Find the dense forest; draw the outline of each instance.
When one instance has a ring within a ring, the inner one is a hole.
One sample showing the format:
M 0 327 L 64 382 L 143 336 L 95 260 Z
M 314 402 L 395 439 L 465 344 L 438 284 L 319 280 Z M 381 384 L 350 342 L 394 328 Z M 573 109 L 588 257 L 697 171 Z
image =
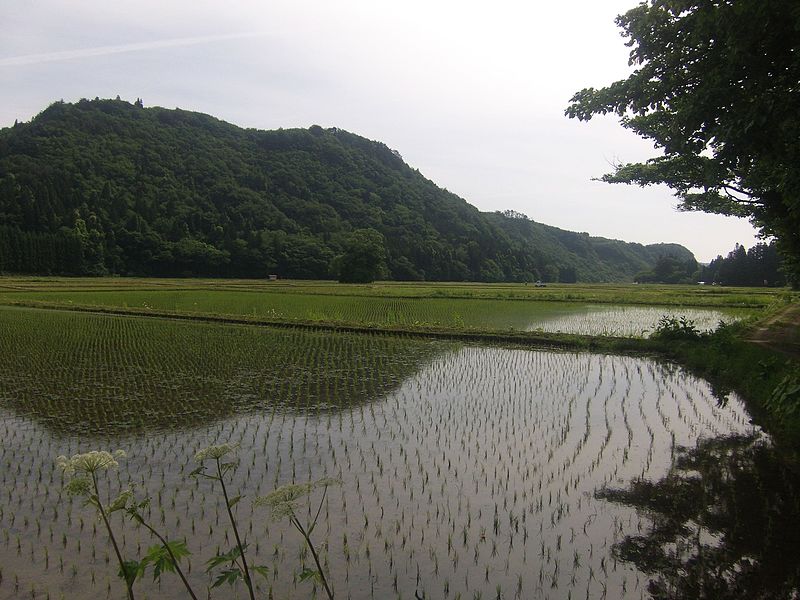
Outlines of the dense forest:
M 778 287 L 787 285 L 785 266 L 778 251 L 777 243 L 773 240 L 768 243 L 759 243 L 748 249 L 738 244 L 726 257 L 719 255 L 707 265 L 700 265 L 692 258 L 681 260 L 673 254 L 665 254 L 658 258 L 654 267 L 636 275 L 634 279 L 637 283 L 691 284 L 700 281 L 711 284 L 743 286 L 758 286 Z
M 748 249 L 738 244 L 726 257 L 720 255 L 703 268 L 699 278 L 708 283 L 714 283 L 726 285 L 751 286 L 768 286 L 773 287 L 787 285 L 787 280 L 781 257 L 778 251 L 775 240 L 768 243 L 759 243 Z
M 686 248 L 672 244 L 639 245 L 590 236 L 539 224 L 516 212 L 484 213 L 424 177 L 387 146 L 333 127 L 264 131 L 241 128 L 200 113 L 143 106 L 142 101 L 94 100 L 53 104 L 29 122 L 0 130 L 0 272 L 90 275 L 193 276 L 331 278 L 365 254 L 378 258 L 376 275 L 397 280 L 552 281 L 624 281 L 655 266 L 661 256 L 685 262 L 695 260 Z M 356 248 L 363 239 L 379 246 L 379 253 Z

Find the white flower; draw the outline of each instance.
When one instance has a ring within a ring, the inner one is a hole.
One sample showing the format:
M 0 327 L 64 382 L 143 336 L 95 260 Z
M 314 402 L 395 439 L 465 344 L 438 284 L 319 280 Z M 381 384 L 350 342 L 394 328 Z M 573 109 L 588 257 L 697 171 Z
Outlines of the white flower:
M 299 500 L 311 493 L 314 489 L 322 487 L 324 488 L 333 485 L 337 485 L 342 482 L 338 479 L 326 477 L 313 482 L 302 484 L 288 484 L 277 488 L 265 496 L 257 497 L 254 501 L 254 506 L 266 506 L 271 509 L 272 519 L 277 520 L 288 517 L 293 517 L 300 505 Z
M 229 453 L 233 453 L 238 448 L 239 444 L 230 444 L 226 443 L 220 445 L 208 447 L 199 451 L 195 454 L 195 460 L 201 463 L 209 459 L 214 459 L 218 460 Z
M 63 471 L 65 475 L 70 476 L 77 474 L 90 474 L 95 473 L 101 470 L 106 470 L 118 467 L 120 463 L 115 459 L 126 457 L 126 453 L 122 450 L 117 450 L 113 454 L 106 451 L 91 451 L 87 453 L 73 455 L 70 459 L 63 455 L 57 457 L 56 462 L 57 466 Z

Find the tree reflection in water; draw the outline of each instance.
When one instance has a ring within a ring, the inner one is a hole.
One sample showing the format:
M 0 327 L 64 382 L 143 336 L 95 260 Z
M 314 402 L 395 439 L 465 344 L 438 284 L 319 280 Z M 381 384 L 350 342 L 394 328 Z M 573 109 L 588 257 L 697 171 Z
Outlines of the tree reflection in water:
M 613 546 L 615 558 L 633 563 L 642 571 L 650 575 L 649 592 L 656 599 L 708 598 L 713 599 L 747 599 L 800 598 L 800 470 L 796 463 L 781 456 L 769 441 L 760 435 L 723 437 L 701 440 L 694 449 L 679 448 L 671 470 L 666 477 L 656 482 L 637 480 L 626 489 L 605 488 L 596 492 L 596 497 L 630 506 L 648 517 L 650 525 L 642 534 L 628 536 Z

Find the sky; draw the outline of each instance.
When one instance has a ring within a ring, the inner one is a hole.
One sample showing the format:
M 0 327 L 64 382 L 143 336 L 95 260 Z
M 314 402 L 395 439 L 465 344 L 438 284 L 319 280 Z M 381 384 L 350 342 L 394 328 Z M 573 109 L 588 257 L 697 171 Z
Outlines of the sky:
M 623 129 L 614 117 L 598 117 L 585 124 L 563 115 L 573 93 L 585 87 L 602 87 L 629 74 L 628 51 L 613 18 L 636 5 L 636 0 L 571 0 L 565 3 L 536 0 L 455 1 L 445 0 L 158 0 L 11 0 L 0 3 L 0 128 L 31 119 L 54 101 L 101 97 L 142 98 L 145 105 L 201 111 L 240 126 L 263 129 L 320 126 L 337 127 L 385 143 L 428 178 L 484 211 L 513 209 L 545 224 L 605 237 L 643 243 L 672 242 L 684 244 L 704 263 L 740 243 L 748 247 L 757 242 L 755 230 L 745 219 L 676 211 L 677 200 L 666 187 L 643 188 L 592 181 L 620 162 L 636 162 L 658 154 L 650 143 Z

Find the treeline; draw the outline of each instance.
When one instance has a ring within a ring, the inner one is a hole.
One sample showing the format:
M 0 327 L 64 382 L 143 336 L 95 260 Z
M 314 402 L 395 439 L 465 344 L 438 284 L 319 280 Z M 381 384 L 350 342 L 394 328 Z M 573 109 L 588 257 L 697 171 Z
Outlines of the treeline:
M 269 274 L 295 278 L 329 278 L 339 276 L 348 251 L 360 237 L 383 240 L 381 275 L 397 280 L 552 281 L 623 281 L 654 264 L 668 250 L 692 257 L 684 247 L 669 245 L 644 246 L 564 231 L 536 223 L 517 213 L 482 213 L 457 196 L 443 190 L 406 165 L 398 153 L 381 144 L 338 129 L 246 130 L 200 113 L 144 107 L 142 103 L 98 99 L 52 105 L 30 121 L 0 131 L 0 272 L 103 275 L 264 277 Z
M 0 225 L 0 272 L 79 275 L 83 273 L 84 258 L 80 241 L 72 232 L 68 230 L 52 233 L 31 232 Z
M 693 256 L 689 258 L 683 258 L 670 254 L 666 254 L 658 258 L 654 268 L 637 274 L 633 281 L 640 283 L 685 284 L 692 284 L 697 282 L 700 274 L 700 266 Z
M 658 258 L 654 268 L 637 274 L 634 280 L 639 283 L 690 284 L 700 281 L 711 284 L 741 286 L 787 286 L 787 279 L 782 267 L 782 261 L 774 241 L 767 243 L 759 243 L 748 249 L 738 244 L 726 257 L 719 256 L 710 262 L 708 266 L 699 265 L 693 257 L 688 259 L 666 254 Z
M 724 285 L 747 286 L 783 286 L 787 284 L 787 279 L 782 267 L 782 260 L 778 252 L 775 241 L 767 243 L 759 243 L 748 249 L 738 244 L 726 257 L 718 256 L 708 266 L 703 268 L 700 277 L 702 281 Z

